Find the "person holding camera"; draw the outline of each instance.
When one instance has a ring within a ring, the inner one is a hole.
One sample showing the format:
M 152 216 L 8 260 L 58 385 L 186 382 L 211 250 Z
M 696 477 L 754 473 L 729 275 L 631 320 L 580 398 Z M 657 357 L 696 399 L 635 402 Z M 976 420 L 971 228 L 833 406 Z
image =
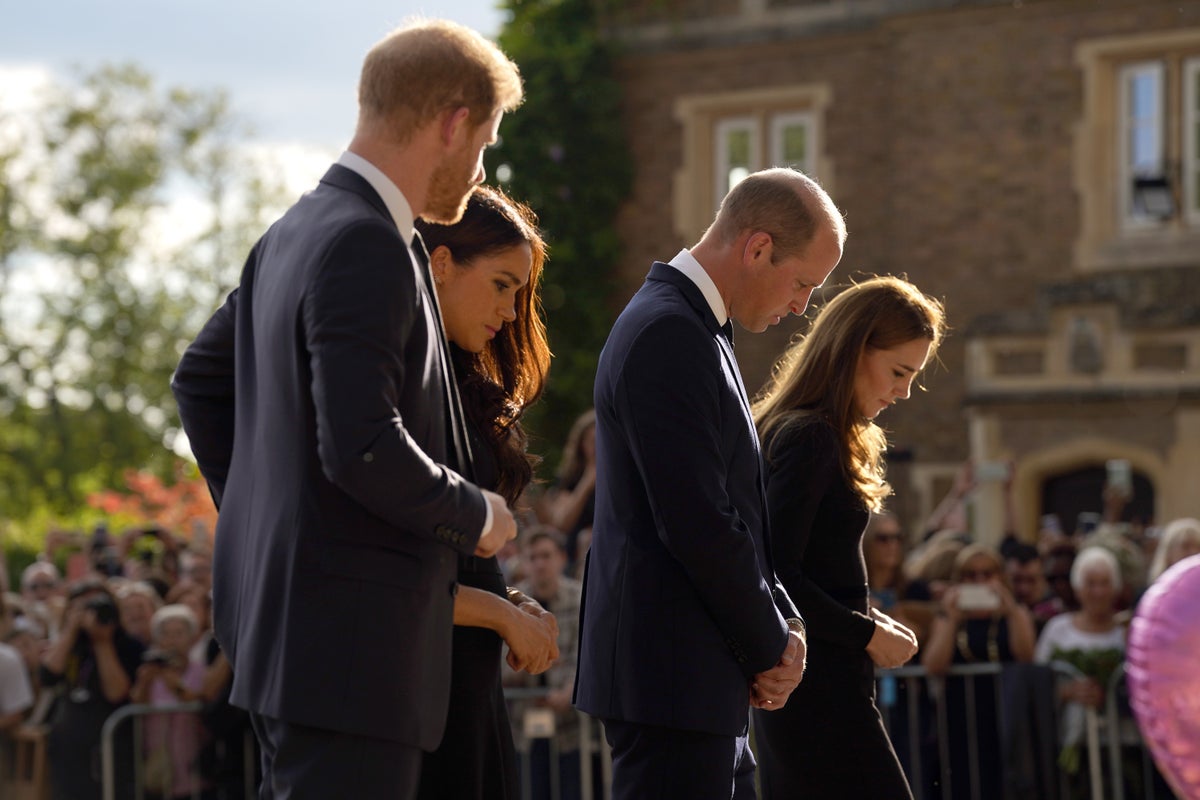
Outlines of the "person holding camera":
M 1036 637 L 1032 616 L 1027 608 L 1016 600 L 1005 579 L 1004 564 L 998 552 L 989 546 L 977 543 L 965 546 L 956 557 L 951 586 L 946 590 L 923 652 L 922 664 L 931 675 L 944 675 L 953 664 L 988 663 L 1029 663 L 1033 659 Z M 998 727 L 1000 709 L 996 705 L 995 676 L 984 675 L 953 678 L 946 681 L 945 700 L 948 713 L 951 773 L 954 789 L 969 786 L 969 747 L 974 747 L 978 755 L 983 798 L 1000 798 L 1003 791 L 1001 755 Z M 974 681 L 976 739 L 970 741 L 966 681 Z
M 165 605 L 153 614 L 151 625 L 153 646 L 145 652 L 130 694 L 133 702 L 168 707 L 204 699 L 202 691 L 206 673 L 204 664 L 189 659 L 189 652 L 199 633 L 199 623 L 193 610 L 182 604 Z M 145 723 L 144 748 L 144 773 L 146 785 L 152 795 L 167 798 L 190 797 L 209 788 L 196 767 L 196 760 L 205 742 L 206 734 L 199 715 L 195 713 L 163 713 L 149 716 Z
M 100 733 L 104 722 L 115 709 L 127 702 L 133 676 L 141 662 L 144 646 L 127 634 L 121 626 L 115 599 L 102 580 L 85 579 L 71 588 L 60 634 L 42 659 L 41 680 L 43 687 L 59 687 L 61 695 L 52 717 L 48 746 L 53 800 L 87 800 L 101 797 Z M 126 726 L 126 735 L 116 737 L 117 796 L 132 796 L 132 774 L 120 767 L 130 764 L 132 747 Z

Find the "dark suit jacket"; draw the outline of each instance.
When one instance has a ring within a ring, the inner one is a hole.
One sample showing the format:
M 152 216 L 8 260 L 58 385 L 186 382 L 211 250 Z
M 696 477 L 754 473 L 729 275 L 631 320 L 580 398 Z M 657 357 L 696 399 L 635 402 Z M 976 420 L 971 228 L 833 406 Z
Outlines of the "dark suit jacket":
M 185 352 L 172 383 L 185 430 L 220 508 L 213 574 L 214 629 L 234 668 L 232 703 L 289 722 L 433 748 L 441 739 L 447 706 L 456 552 L 473 553 L 487 512 L 480 490 L 443 464 L 451 463 L 444 342 L 425 274 L 412 260 L 382 200 L 360 175 L 336 165 L 253 248 L 238 286 Z
M 730 344 L 696 284 L 673 267 L 658 262 L 616 323 L 600 357 L 595 388 L 597 420 L 597 481 L 594 531 L 585 575 L 576 694 L 577 707 L 598 717 L 725 735 L 739 735 L 747 726 L 750 677 L 777 664 L 787 642 L 786 618 L 800 616 L 773 574 L 766 542 L 762 463 L 752 417 Z

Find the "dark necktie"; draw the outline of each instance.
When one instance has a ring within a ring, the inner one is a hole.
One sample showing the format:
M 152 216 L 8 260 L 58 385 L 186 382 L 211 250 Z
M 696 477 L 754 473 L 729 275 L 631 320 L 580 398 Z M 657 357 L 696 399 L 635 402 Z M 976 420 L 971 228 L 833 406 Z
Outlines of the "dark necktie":
M 730 317 L 721 328 L 723 333 L 728 340 L 731 346 L 734 344 L 734 335 L 732 319 Z
M 457 382 L 445 335 L 439 301 L 430 269 L 428 254 L 419 232 L 415 232 L 411 245 L 413 253 L 421 269 L 426 288 L 429 294 L 437 326 L 437 336 L 439 348 L 444 366 L 443 378 L 446 382 L 445 392 L 448 408 L 447 421 L 448 433 L 458 461 L 458 471 L 465 477 L 474 482 L 473 459 L 466 433 L 464 418 Z

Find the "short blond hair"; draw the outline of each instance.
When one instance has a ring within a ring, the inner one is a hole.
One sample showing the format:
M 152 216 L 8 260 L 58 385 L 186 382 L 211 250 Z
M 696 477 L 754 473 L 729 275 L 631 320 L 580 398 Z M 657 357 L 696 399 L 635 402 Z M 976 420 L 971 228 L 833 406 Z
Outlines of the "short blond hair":
M 359 125 L 386 124 L 396 139 L 403 144 L 421 126 L 445 110 L 466 107 L 473 128 L 485 122 L 498 110 L 509 111 L 519 106 L 524 96 L 518 67 L 493 43 L 469 28 L 446 20 L 418 20 L 396 29 L 373 47 L 364 60 L 359 87 Z

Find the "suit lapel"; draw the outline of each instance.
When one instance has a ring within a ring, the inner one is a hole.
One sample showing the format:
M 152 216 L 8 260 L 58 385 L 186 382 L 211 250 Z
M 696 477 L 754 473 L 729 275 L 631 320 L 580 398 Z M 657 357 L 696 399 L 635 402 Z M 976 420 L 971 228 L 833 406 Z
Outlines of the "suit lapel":
M 760 542 L 766 562 L 764 574 L 770 578 L 768 582 L 774 585 L 775 577 L 770 543 L 769 520 L 765 490 L 765 466 L 749 400 L 732 345 L 732 327 L 726 332 L 717 322 L 716 318 L 703 294 L 693 281 L 681 272 L 667 264 L 655 262 L 647 279 L 664 281 L 676 287 L 705 323 L 715 338 L 728 368 L 733 375 L 738 388 L 739 400 L 749 428 L 750 438 L 756 459 L 756 481 L 760 504 L 760 516 L 762 523 Z M 726 324 L 732 326 L 732 320 Z
M 475 483 L 474 465 L 466 430 L 465 420 L 451 358 L 446 340 L 439 301 L 434 287 L 428 260 L 428 254 L 418 232 L 413 240 L 410 244 L 412 256 L 416 263 L 419 282 L 434 312 L 439 357 L 442 363 L 441 373 L 444 384 L 444 395 L 447 401 L 447 433 L 457 461 L 458 472 Z M 357 194 L 371 204 L 387 221 L 393 219 L 387 205 L 367 180 L 357 173 L 339 164 L 333 164 L 320 181 Z
M 436 321 L 439 354 L 443 365 L 442 375 L 445 382 L 445 395 L 447 399 L 448 411 L 447 417 L 450 439 L 457 458 L 459 470 L 468 480 L 475 482 L 473 457 L 466 432 L 465 419 L 453 365 L 446 340 L 438 296 L 432 280 L 427 251 L 419 233 L 414 233 L 411 249 L 423 280 L 423 284 L 433 309 Z

